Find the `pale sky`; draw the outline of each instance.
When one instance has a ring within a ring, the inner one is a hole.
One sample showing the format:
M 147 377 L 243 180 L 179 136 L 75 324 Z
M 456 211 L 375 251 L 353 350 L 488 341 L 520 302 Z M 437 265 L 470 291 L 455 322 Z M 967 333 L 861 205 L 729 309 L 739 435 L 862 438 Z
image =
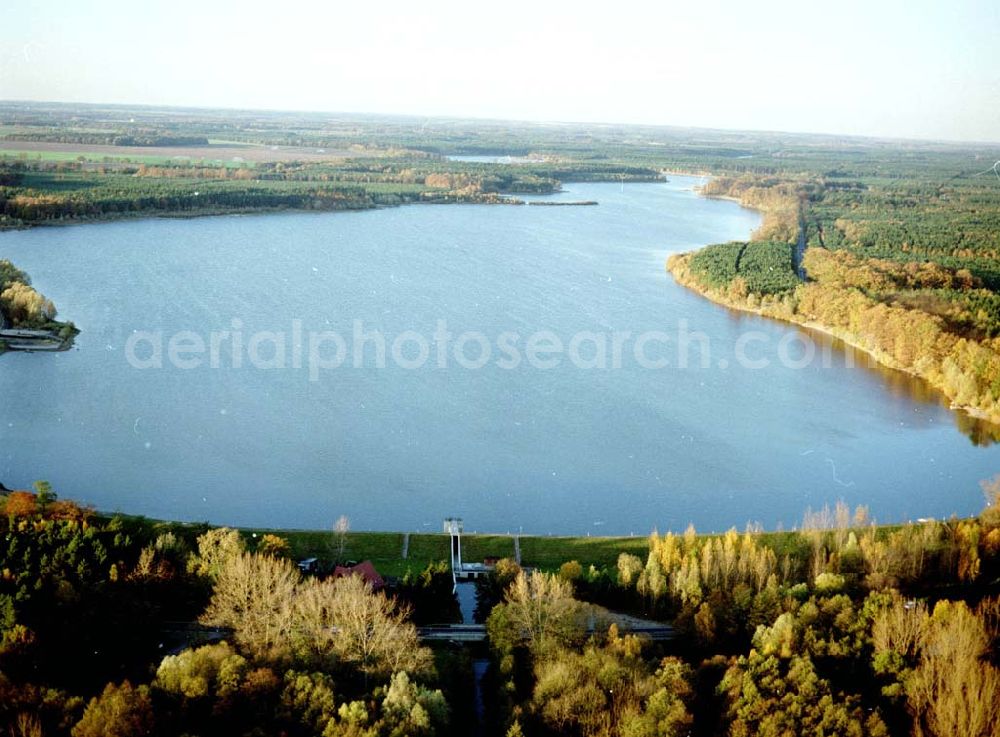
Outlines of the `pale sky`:
M 1000 142 L 1000 2 L 996 0 L 839 0 L 823 3 L 807 0 L 610 2 L 598 4 L 508 0 L 499 3 L 418 1 L 230 2 L 211 0 L 0 0 L 0 99 L 41 100 L 382 113 L 534 120 L 636 123 Z

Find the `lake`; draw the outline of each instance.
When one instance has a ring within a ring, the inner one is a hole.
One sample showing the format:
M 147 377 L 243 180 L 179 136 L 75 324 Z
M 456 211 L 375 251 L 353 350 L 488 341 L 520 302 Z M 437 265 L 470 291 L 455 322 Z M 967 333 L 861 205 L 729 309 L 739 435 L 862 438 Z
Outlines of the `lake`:
M 652 528 L 720 530 L 756 521 L 769 528 L 798 525 L 806 508 L 831 503 L 867 504 L 879 522 L 973 514 L 983 506 L 979 481 L 1000 472 L 1000 446 L 976 446 L 968 423 L 920 383 L 898 373 L 847 364 L 852 357 L 820 337 L 816 361 L 807 362 L 800 329 L 718 307 L 675 284 L 663 267 L 667 254 L 749 235 L 760 219 L 732 202 L 699 199 L 692 178 L 672 177 L 666 184 L 571 184 L 553 200 L 597 200 L 593 207 L 413 206 L 375 211 L 142 220 L 0 233 L 0 258 L 13 259 L 82 331 L 74 350 L 60 354 L 10 354 L 0 357 L 0 481 L 18 489 L 47 478 L 60 494 L 109 510 L 229 524 L 324 528 L 345 513 L 355 529 L 440 530 L 442 517 L 462 516 L 467 530 L 567 534 L 647 534 Z M 379 367 L 379 340 L 385 340 L 385 367 Z

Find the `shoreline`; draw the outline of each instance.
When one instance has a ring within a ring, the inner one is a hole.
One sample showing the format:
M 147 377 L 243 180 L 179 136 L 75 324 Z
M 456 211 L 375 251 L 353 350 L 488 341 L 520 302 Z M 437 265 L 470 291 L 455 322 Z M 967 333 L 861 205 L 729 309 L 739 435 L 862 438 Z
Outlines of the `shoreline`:
M 30 221 L 8 222 L 0 221 L 0 233 L 23 231 L 40 228 L 123 222 L 147 219 L 178 219 L 183 220 L 213 217 L 302 213 L 324 214 L 338 212 L 358 212 L 424 204 L 435 205 L 454 205 L 577 206 L 598 206 L 598 201 L 552 202 L 519 199 L 525 196 L 553 196 L 565 190 L 561 187 L 550 192 L 485 192 L 472 196 L 433 192 L 422 193 L 419 197 L 405 197 L 397 202 L 381 202 L 340 207 L 323 208 L 274 206 L 194 209 L 190 210 L 149 210 L 105 213 L 94 217 L 65 218 Z M 560 184 L 586 183 L 620 184 L 620 179 L 573 179 L 561 180 Z M 666 174 L 694 177 L 709 177 L 716 176 L 706 172 L 676 171 L 662 172 Z M 626 184 L 654 183 L 662 180 L 652 178 L 629 180 Z M 736 198 L 712 197 L 708 198 L 727 199 L 738 202 Z M 754 208 L 739 203 L 747 209 L 758 211 Z
M 922 375 L 912 368 L 902 366 L 862 344 L 861 337 L 843 330 L 810 320 L 798 320 L 765 312 L 763 308 L 756 308 L 736 303 L 703 286 L 692 277 L 685 278 L 679 267 L 683 257 L 692 255 L 695 251 L 673 254 L 667 259 L 666 270 L 673 278 L 677 284 L 691 291 L 714 304 L 739 312 L 755 315 L 799 328 L 813 331 L 835 339 L 870 357 L 881 367 L 906 374 L 923 382 L 937 394 L 951 411 L 964 413 L 970 417 L 1000 427 L 1000 416 L 994 416 L 980 408 L 956 403 L 939 387 L 927 377 Z
M 361 212 L 415 205 L 524 205 L 529 203 L 517 198 L 529 193 L 484 193 L 480 196 L 472 197 L 445 194 L 427 193 L 434 195 L 412 199 L 404 199 L 398 202 L 382 202 L 358 204 L 358 206 L 330 207 L 326 208 L 273 206 L 259 207 L 213 208 L 186 210 L 151 210 L 107 213 L 96 217 L 64 218 L 10 223 L 0 222 L 0 233 L 32 230 L 38 228 L 49 228 L 134 221 L 146 219 L 169 219 L 190 220 L 212 217 L 283 214 L 288 213 L 301 213 L 324 214 L 344 212 Z M 545 196 L 556 195 L 557 191 L 540 194 Z
M 6 353 L 18 352 L 31 353 L 53 353 L 69 351 L 73 346 L 75 338 L 79 333 L 78 329 L 72 326 L 66 335 L 61 335 L 62 331 L 71 326 L 64 325 L 57 329 L 29 330 L 12 328 L 0 329 L 0 356 Z

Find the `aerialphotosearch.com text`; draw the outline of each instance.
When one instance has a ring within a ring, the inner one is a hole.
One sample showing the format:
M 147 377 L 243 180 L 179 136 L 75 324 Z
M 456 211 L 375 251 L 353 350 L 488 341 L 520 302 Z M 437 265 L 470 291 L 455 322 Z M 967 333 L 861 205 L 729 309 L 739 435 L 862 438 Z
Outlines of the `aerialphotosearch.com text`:
M 143 371 L 170 368 L 181 370 L 210 369 L 305 370 L 310 381 L 319 381 L 325 372 L 341 369 L 385 369 L 391 367 L 406 370 L 444 369 L 479 370 L 492 366 L 504 370 L 549 370 L 569 366 L 583 370 L 616 370 L 631 365 L 647 370 L 680 369 L 764 369 L 775 362 L 792 369 L 809 367 L 819 361 L 822 366 L 832 365 L 832 351 L 828 344 L 818 345 L 805 331 L 787 331 L 779 339 L 771 332 L 744 330 L 726 350 L 726 355 L 713 355 L 711 338 L 680 318 L 674 330 L 610 331 L 581 330 L 565 336 L 546 329 L 532 332 L 502 331 L 492 335 L 469 329 L 456 334 L 443 319 L 437 321 L 433 331 L 407 330 L 391 334 L 355 319 L 347 331 L 309 330 L 300 319 L 292 320 L 287 330 L 248 330 L 241 319 L 234 318 L 227 329 L 203 333 L 189 329 L 175 332 L 134 330 L 125 343 L 125 358 L 132 367 Z

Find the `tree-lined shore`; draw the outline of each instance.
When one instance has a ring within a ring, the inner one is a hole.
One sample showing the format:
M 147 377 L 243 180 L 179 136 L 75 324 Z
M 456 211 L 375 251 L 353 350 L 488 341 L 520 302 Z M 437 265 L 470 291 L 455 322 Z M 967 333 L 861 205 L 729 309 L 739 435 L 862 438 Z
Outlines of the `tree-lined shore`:
M 678 282 L 723 305 L 820 330 L 868 353 L 884 365 L 919 377 L 941 392 L 956 408 L 1000 426 L 1000 312 L 997 229 L 1000 210 L 982 206 L 993 198 L 1000 201 L 1000 188 L 991 180 L 947 181 L 894 180 L 834 189 L 825 179 L 744 176 L 716 178 L 702 188 L 703 195 L 737 197 L 743 204 L 763 210 L 765 220 L 751 242 L 713 245 L 693 253 L 673 255 L 666 265 Z M 799 264 L 795 262 L 795 243 L 801 238 L 807 246 Z
M 875 356 L 881 363 L 917 375 L 938 389 L 956 406 L 997 425 L 1000 421 L 1000 184 L 989 164 L 1000 158 L 1000 150 L 954 144 L 902 142 L 855 138 L 617 126 L 552 128 L 528 123 L 453 121 L 437 126 L 422 119 L 261 112 L 148 110 L 98 106 L 0 104 L 0 141 L 27 147 L 57 140 L 80 150 L 0 152 L 0 229 L 91 222 L 129 217 L 210 215 L 288 210 L 348 210 L 409 204 L 518 204 L 518 194 L 546 194 L 576 181 L 657 182 L 667 171 L 712 175 L 702 194 L 733 199 L 763 212 L 763 223 L 746 255 L 741 275 L 704 267 L 708 255 L 673 258 L 670 269 L 683 283 L 724 304 L 824 330 Z M 134 142 L 157 143 L 168 155 L 115 155 L 87 150 L 92 138 L 133 142 L 121 150 L 142 150 Z M 786 249 L 761 244 L 798 244 L 789 263 Z M 8 312 L 26 295 L 8 297 Z
M 465 536 L 466 559 L 503 556 L 477 585 L 476 619 L 485 623 L 488 647 L 421 643 L 416 624 L 455 621 L 459 615 L 448 564 L 449 536 L 401 534 L 352 532 L 345 518 L 326 531 L 243 530 L 103 515 L 59 497 L 48 484 L 0 494 L 0 725 L 14 735 L 297 735 L 304 737 L 481 734 L 490 735 L 775 735 L 995 735 L 1000 726 L 996 657 L 1000 649 L 1000 480 L 983 483 L 989 504 L 979 517 L 881 527 L 843 505 L 805 514 L 799 530 L 771 533 L 750 529 L 713 535 L 654 533 L 645 538 L 520 538 L 521 564 L 512 559 L 511 536 Z M 590 603 L 653 621 L 672 622 L 677 638 L 654 642 L 613 625 L 596 628 Z M 360 557 L 375 562 L 386 582 L 344 574 Z M 305 572 L 295 563 L 302 554 L 314 559 Z
M 60 496 L 42 480 L 29 491 L 0 488 L 0 733 L 20 737 L 195 737 L 417 737 L 475 733 L 493 737 L 672 737 L 677 736 L 998 737 L 1000 723 L 1000 482 L 984 480 L 985 508 L 977 517 L 877 526 L 863 507 L 807 511 L 798 529 L 768 532 L 752 527 L 713 534 L 655 530 L 645 537 L 464 536 L 463 558 L 489 565 L 476 587 L 475 619 L 486 629 L 485 645 L 422 641 L 418 625 L 453 623 L 462 617 L 452 583 L 450 538 L 443 534 L 353 531 L 344 517 L 322 530 L 238 529 L 101 513 Z M 829 332 L 934 385 L 955 405 L 1000 424 L 1000 183 L 985 172 L 1000 151 L 943 144 L 644 127 L 564 126 L 243 111 L 182 111 L 0 102 L 0 141 L 26 150 L 0 156 L 0 229 L 154 216 L 367 208 L 406 204 L 514 204 L 518 194 L 546 194 L 574 181 L 658 181 L 666 171 L 711 173 L 700 193 L 733 199 L 764 214 L 761 227 L 749 241 L 713 245 L 668 261 L 676 280 L 721 304 Z M 10 337 L 68 345 L 76 331 L 15 265 L 0 260 L 0 352 Z M 654 641 L 594 617 L 595 607 L 663 624 L 677 637 Z M 976 441 L 996 441 L 1000 431 L 984 430 Z

